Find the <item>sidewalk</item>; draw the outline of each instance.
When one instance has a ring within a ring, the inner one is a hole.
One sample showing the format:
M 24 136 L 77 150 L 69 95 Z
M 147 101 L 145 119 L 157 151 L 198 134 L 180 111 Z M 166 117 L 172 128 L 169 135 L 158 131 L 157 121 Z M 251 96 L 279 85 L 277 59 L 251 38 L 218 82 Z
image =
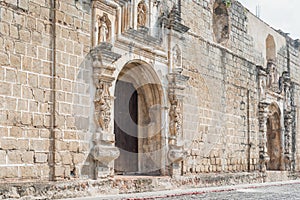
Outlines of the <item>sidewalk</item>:
M 260 188 L 270 186 L 276 186 L 285 185 L 296 184 L 300 184 L 300 180 L 291 180 L 293 181 L 272 182 L 253 184 L 232 185 L 230 186 L 211 187 L 199 188 L 185 189 L 181 189 L 162 191 L 150 192 L 140 193 L 128 194 L 110 195 L 106 195 L 94 197 L 78 198 L 71 198 L 67 200 L 101 200 L 108 199 L 106 200 L 115 199 L 113 200 L 122 199 L 154 199 L 156 198 L 161 199 L 165 197 L 178 196 L 196 194 L 212 193 L 219 192 L 230 191 L 246 189 L 256 188 Z

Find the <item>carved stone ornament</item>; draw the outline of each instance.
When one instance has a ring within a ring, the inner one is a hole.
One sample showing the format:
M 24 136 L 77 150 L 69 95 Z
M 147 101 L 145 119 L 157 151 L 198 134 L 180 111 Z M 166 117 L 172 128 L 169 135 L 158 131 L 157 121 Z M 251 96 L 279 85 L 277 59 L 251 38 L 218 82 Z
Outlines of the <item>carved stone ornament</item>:
M 275 92 L 280 93 L 279 86 L 279 74 L 276 66 L 276 62 L 273 60 L 269 59 L 267 65 L 267 72 L 268 76 L 267 77 L 267 87 L 271 90 Z
M 182 134 L 182 124 L 183 120 L 182 111 L 182 103 L 178 100 L 174 94 L 170 94 L 169 98 L 170 100 L 170 112 L 169 110 L 170 122 L 169 127 L 171 137 L 172 136 L 176 136 Z
M 257 66 L 258 72 L 259 81 L 258 85 L 259 89 L 259 100 L 262 101 L 266 99 L 266 95 L 267 79 L 267 75 L 265 69 L 264 70 L 262 66 Z
M 102 17 L 98 16 L 97 22 L 98 24 L 98 44 L 102 43 L 103 42 L 107 42 L 107 40 L 109 40 L 111 25 L 111 23 L 109 19 L 107 14 L 104 13 Z
M 260 171 L 265 172 L 266 170 L 266 166 L 270 159 L 269 155 L 268 157 L 267 146 L 267 124 L 268 112 L 268 108 L 269 104 L 264 102 L 260 102 L 259 105 L 259 139 L 260 137 L 259 144 L 259 157 Z
M 111 120 L 111 116 L 112 102 L 113 98 L 110 94 L 109 89 L 110 86 L 111 88 L 111 83 L 104 82 L 100 80 L 99 80 L 96 86 L 96 94 L 94 102 L 95 106 L 95 111 L 96 119 L 100 128 L 104 131 L 108 131 Z
M 109 89 L 112 85 L 114 78 L 112 75 L 115 69 L 115 68 L 109 65 L 103 64 L 113 59 L 107 57 L 100 45 L 91 51 L 92 62 L 93 66 L 93 79 L 96 89 L 94 101 L 95 113 L 94 115 L 97 128 L 95 134 L 94 132 L 93 141 L 95 145 L 91 151 L 91 155 L 92 155 L 97 164 L 96 171 L 99 171 L 100 165 L 105 167 L 107 172 L 103 174 L 109 175 L 111 170 L 109 167 L 110 162 L 116 159 L 120 154 L 119 150 L 114 145 L 114 135 L 111 133 L 112 129 L 111 117 L 112 111 L 112 105 L 114 97 L 111 96 Z M 104 60 L 101 58 L 104 57 Z
M 183 100 L 184 94 L 183 96 L 183 91 L 189 78 L 181 74 L 182 70 L 176 70 L 168 75 L 169 83 L 169 87 L 168 96 L 170 101 L 170 105 L 169 116 L 170 117 L 169 124 L 169 142 L 170 148 L 168 154 L 169 161 L 172 163 L 177 163 L 181 161 L 185 158 L 187 154 L 182 145 L 179 144 L 183 143 L 180 141 L 182 137 L 183 133 Z
M 137 11 L 137 21 L 138 27 L 144 27 L 146 26 L 147 14 L 147 10 L 146 5 L 144 1 L 142 1 L 138 4 Z
M 173 54 L 172 58 L 173 62 L 173 68 L 181 68 L 182 57 L 180 49 L 178 45 L 175 45 L 172 50 L 172 54 Z

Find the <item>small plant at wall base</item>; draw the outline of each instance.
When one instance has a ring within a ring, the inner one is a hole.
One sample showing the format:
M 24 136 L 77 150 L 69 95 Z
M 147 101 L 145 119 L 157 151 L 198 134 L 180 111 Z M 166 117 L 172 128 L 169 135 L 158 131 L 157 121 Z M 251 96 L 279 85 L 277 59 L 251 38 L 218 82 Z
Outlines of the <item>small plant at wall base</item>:
M 231 6 L 231 0 L 223 0 L 223 2 L 226 6 L 227 8 Z

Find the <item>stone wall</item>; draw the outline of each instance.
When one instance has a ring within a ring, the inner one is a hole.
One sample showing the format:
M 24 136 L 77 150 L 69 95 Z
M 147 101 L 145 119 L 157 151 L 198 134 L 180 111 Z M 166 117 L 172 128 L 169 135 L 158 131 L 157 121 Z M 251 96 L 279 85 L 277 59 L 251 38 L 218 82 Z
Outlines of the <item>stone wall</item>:
M 160 5 L 152 1 L 143 1 L 146 21 L 138 17 L 138 5 L 142 2 L 135 0 L 132 5 L 126 1 L 116 2 L 112 0 L 79 1 L 8 0 L 0 2 L 0 120 L 0 179 L 12 181 L 33 179 L 44 180 L 90 179 L 107 177 L 114 174 L 114 156 L 111 149 L 115 148 L 113 98 L 117 81 L 134 67 L 140 67 L 127 77 L 136 88 L 142 100 L 138 117 L 140 130 L 151 132 L 151 128 L 142 129 L 154 122 L 161 128 L 153 138 L 147 137 L 139 141 L 139 153 L 150 157 L 139 158 L 139 168 L 146 168 L 150 166 L 156 166 L 162 175 L 175 175 L 190 176 L 202 173 L 255 172 L 261 171 L 266 159 L 262 159 L 265 149 L 267 114 L 268 110 L 259 110 L 261 103 L 268 105 L 275 103 L 279 109 L 282 143 L 290 144 L 295 158 L 296 170 L 299 170 L 300 155 L 299 146 L 299 86 L 299 41 L 291 39 L 281 31 L 276 31 L 256 17 L 236 1 L 226 5 L 220 0 L 197 0 L 181 1 L 180 8 L 173 7 L 171 1 L 161 1 Z M 276 71 L 281 79 L 273 84 L 274 88 L 261 88 L 262 77 L 271 79 L 269 65 L 275 63 Z M 151 105 L 158 102 L 160 107 L 156 110 L 158 118 L 151 116 Z M 292 132 L 288 139 L 287 117 L 292 116 Z M 108 33 L 100 35 L 100 24 L 104 22 Z M 285 104 L 291 100 L 296 112 L 291 112 Z M 292 95 L 288 96 L 286 90 L 291 82 Z M 156 148 L 161 148 L 158 155 L 151 155 Z M 273 61 L 267 56 L 275 53 Z M 288 72 L 289 77 L 284 77 L 284 72 Z M 221 20 L 220 16 L 226 17 L 225 21 Z M 267 38 L 272 38 L 269 45 Z M 110 163 L 103 163 L 106 158 Z
M 57 1 L 55 27 L 53 26 L 54 18 L 53 6 L 51 1 L 1 1 L 1 82 L 0 86 L 1 98 L 1 179 L 39 179 L 68 178 L 72 176 L 78 176 L 80 167 L 83 163 L 89 150 L 88 131 L 90 102 L 89 89 L 91 75 L 84 65 L 90 46 L 90 23 L 91 19 L 89 6 L 83 9 L 81 4 L 75 5 L 73 1 Z M 54 161 L 57 167 L 53 170 Z M 51 112 L 54 105 L 55 111 Z

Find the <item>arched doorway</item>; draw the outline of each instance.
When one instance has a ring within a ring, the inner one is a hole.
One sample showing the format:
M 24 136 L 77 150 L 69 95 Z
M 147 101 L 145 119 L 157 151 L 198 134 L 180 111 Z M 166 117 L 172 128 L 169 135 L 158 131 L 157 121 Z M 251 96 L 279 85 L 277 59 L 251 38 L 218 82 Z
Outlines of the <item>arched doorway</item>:
M 269 162 L 267 164 L 267 169 L 270 170 L 281 170 L 282 168 L 282 139 L 281 132 L 280 115 L 280 111 L 277 105 L 272 103 L 269 107 L 269 115 L 267 121 L 267 146 L 268 154 L 270 158 Z
M 160 174 L 163 161 L 161 132 L 162 126 L 162 116 L 161 112 L 162 98 L 162 87 L 154 70 L 149 64 L 139 61 L 131 61 L 125 65 L 119 74 L 115 88 L 114 119 L 114 129 L 116 145 L 120 150 L 120 154 L 119 158 L 115 160 L 115 174 L 135 174 L 158 175 Z

